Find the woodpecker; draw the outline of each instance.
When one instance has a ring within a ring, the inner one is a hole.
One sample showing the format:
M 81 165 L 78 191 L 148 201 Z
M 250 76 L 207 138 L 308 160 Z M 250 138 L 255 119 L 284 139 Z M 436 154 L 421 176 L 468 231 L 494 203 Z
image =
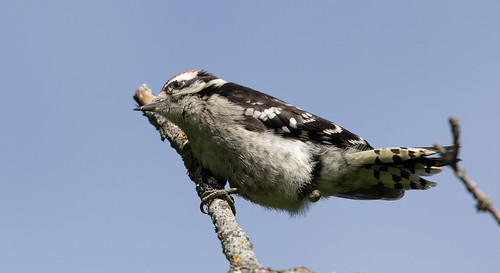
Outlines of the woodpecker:
M 153 103 L 135 109 L 162 115 L 182 129 L 186 135 L 195 158 L 217 178 L 227 180 L 233 192 L 250 201 L 268 208 L 287 211 L 291 214 L 305 212 L 311 204 L 319 199 L 332 196 L 362 200 L 396 200 L 402 198 L 406 190 L 423 190 L 431 188 L 437 184 L 421 177 L 439 173 L 443 168 L 443 160 L 435 155 L 438 151 L 433 148 L 410 148 L 406 147 L 374 148 L 364 139 L 334 123 L 266 94 L 238 84 L 226 81 L 202 70 L 191 70 L 174 76 L 165 84 Z

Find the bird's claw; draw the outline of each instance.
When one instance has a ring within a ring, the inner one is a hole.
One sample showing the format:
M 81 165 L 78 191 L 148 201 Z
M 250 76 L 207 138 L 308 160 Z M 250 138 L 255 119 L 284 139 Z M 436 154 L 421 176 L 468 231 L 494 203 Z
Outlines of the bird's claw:
M 234 200 L 230 195 L 238 192 L 238 189 L 234 188 L 231 188 L 227 189 L 217 189 L 204 192 L 201 196 L 201 200 L 200 209 L 202 213 L 207 214 L 207 213 L 204 208 L 205 205 L 209 205 L 213 200 L 217 199 L 221 199 L 227 202 L 232 210 L 233 214 L 236 214 L 235 203 L 234 205 Z

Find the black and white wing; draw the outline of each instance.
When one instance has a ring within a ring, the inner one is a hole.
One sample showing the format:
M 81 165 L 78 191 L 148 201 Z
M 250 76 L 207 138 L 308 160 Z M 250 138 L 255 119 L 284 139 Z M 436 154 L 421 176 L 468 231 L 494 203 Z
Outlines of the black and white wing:
M 227 83 L 216 89 L 206 90 L 207 94 L 214 92 L 226 98 L 230 101 L 245 108 L 243 113 L 245 128 L 249 130 L 273 130 L 277 133 L 290 137 L 294 137 L 304 141 L 309 141 L 326 145 L 334 145 L 341 148 L 353 147 L 362 150 L 368 150 L 373 149 L 367 141 L 334 123 L 289 104 L 269 95 L 260 92 L 234 83 Z

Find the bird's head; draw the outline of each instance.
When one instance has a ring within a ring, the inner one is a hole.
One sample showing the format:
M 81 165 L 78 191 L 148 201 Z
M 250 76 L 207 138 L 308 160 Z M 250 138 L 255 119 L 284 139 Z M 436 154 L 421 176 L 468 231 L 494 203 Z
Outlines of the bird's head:
M 159 112 L 165 109 L 166 105 L 172 102 L 178 101 L 186 97 L 195 95 L 211 87 L 219 87 L 227 82 L 203 70 L 191 70 L 176 75 L 165 84 L 159 94 L 152 103 L 133 109 L 139 111 L 146 111 Z

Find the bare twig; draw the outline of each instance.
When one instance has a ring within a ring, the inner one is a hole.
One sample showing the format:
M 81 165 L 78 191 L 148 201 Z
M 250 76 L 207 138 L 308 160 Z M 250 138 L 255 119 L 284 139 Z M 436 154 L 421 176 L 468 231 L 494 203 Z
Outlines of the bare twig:
M 476 183 L 466 176 L 465 172 L 458 164 L 459 161 L 458 156 L 460 146 L 459 133 L 460 135 L 458 119 L 455 117 L 451 117 L 449 120 L 452 130 L 454 141 L 453 149 L 447 149 L 442 146 L 438 143 L 435 143 L 435 147 L 440 153 L 443 159 L 444 163 L 450 166 L 454 170 L 456 175 L 465 185 L 467 189 L 473 196 L 477 202 L 476 208 L 480 211 L 490 212 L 500 226 L 500 214 L 498 210 L 494 207 L 493 203 L 487 195 L 480 189 Z
M 230 272 L 251 272 L 262 273 L 266 272 L 299 273 L 312 273 L 306 268 L 299 268 L 280 271 L 275 271 L 263 268 L 253 251 L 253 247 L 247 235 L 239 226 L 229 204 L 224 200 L 220 199 L 216 199 L 208 205 L 208 212 L 214 224 L 217 235 L 222 244 L 223 252 L 230 264 Z M 160 133 L 162 140 L 168 140 L 172 146 L 182 158 L 191 180 L 195 183 L 199 197 L 207 190 L 224 188 L 225 181 L 222 183 L 213 177 L 206 177 L 206 182 L 202 177 L 202 173 L 207 173 L 193 155 L 189 146 L 187 138 L 180 128 L 162 116 L 151 112 L 147 112 L 143 114 L 148 118 L 150 122 Z M 141 106 L 152 102 L 155 98 L 155 96 L 150 88 L 145 83 L 136 90 L 134 97 L 135 101 Z

